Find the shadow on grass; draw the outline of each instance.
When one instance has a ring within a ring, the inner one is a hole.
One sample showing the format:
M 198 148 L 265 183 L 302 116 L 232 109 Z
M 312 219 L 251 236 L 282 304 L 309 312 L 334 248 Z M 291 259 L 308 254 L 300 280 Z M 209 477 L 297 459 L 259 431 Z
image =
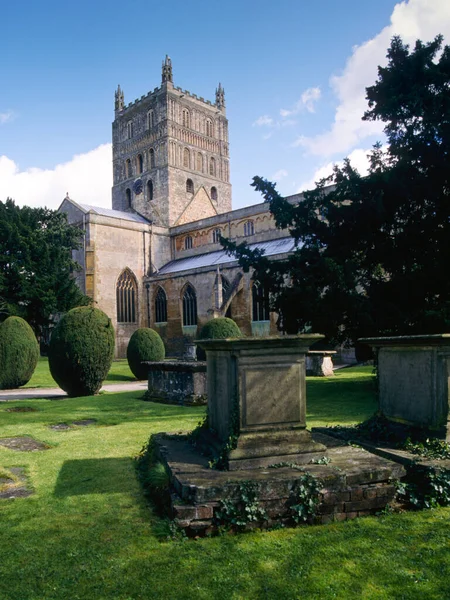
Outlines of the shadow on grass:
M 123 479 L 129 477 L 132 462 L 131 458 L 122 458 L 85 459 L 75 460 L 69 460 L 64 462 L 58 476 L 54 492 L 55 497 L 62 497 L 91 494 L 120 493 L 124 493 L 124 483 Z
M 106 378 L 104 383 L 107 382 L 114 382 L 114 383 L 122 381 L 129 382 L 137 382 L 137 380 L 135 377 L 126 375 L 117 374 L 113 373 L 109 373 Z

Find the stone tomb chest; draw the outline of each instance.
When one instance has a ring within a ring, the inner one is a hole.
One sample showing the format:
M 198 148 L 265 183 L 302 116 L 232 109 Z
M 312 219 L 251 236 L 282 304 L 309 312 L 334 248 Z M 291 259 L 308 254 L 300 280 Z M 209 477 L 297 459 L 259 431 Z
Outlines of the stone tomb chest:
M 233 467 L 232 462 L 265 457 L 286 457 L 299 454 L 323 451 L 324 447 L 312 440 L 310 432 L 306 430 L 306 402 L 305 355 L 311 345 L 324 337 L 318 334 L 269 338 L 255 338 L 224 340 L 204 340 L 197 342 L 207 352 L 207 364 L 208 426 L 219 444 L 226 444 L 231 436 L 238 434 L 236 446 L 229 454 L 230 468 L 240 468 L 237 464 Z
M 450 334 L 426 335 L 368 338 L 358 340 L 375 348 L 378 354 L 379 408 L 383 415 L 389 419 L 415 427 L 429 430 L 431 434 L 450 440 L 450 385 Z

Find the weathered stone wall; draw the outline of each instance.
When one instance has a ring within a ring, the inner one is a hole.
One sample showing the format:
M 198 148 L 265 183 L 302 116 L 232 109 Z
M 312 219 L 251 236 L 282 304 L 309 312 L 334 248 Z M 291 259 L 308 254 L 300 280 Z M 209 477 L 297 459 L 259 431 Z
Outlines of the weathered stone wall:
M 202 326 L 213 317 L 214 297 L 214 283 L 216 275 L 216 269 L 197 269 L 186 273 L 174 274 L 170 277 L 154 275 L 150 281 L 151 315 L 151 326 L 160 334 L 164 341 L 167 353 L 172 356 L 182 356 L 187 342 L 198 335 Z M 251 322 L 252 318 L 251 275 L 243 273 L 242 288 L 232 300 L 230 310 L 232 319 L 235 320 L 244 335 L 251 336 L 252 332 Z M 197 329 L 187 331 L 182 325 L 182 299 L 184 291 L 188 283 L 194 288 L 197 298 L 197 308 L 198 322 Z M 155 298 L 160 285 L 166 293 L 168 307 L 167 324 L 155 324 Z M 237 265 L 229 268 L 221 268 L 221 272 L 231 283 L 242 270 Z M 276 323 L 276 315 L 271 312 L 270 331 L 274 336 L 277 332 Z

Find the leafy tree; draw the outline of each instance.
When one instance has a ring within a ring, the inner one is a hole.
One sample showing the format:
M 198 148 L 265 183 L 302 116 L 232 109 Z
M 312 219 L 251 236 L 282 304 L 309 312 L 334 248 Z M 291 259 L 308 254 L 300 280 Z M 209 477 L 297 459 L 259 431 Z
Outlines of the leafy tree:
M 72 258 L 72 250 L 80 247 L 82 235 L 81 230 L 68 224 L 66 215 L 46 208 L 19 207 L 10 198 L 4 203 L 0 202 L 0 321 L 10 314 L 24 318 L 33 328 L 38 336 L 51 321 L 52 315 L 59 312 L 64 312 L 73 307 L 89 303 L 89 299 L 81 293 L 73 277 L 74 272 L 79 268 Z
M 291 333 L 309 328 L 326 334 L 330 341 L 353 341 L 360 336 L 443 332 L 450 328 L 450 170 L 450 47 L 444 45 L 441 35 L 428 44 L 417 41 L 412 51 L 398 36 L 393 38 L 387 54 L 389 64 L 378 69 L 378 81 L 366 90 L 369 107 L 362 119 L 383 121 L 388 144 L 386 150 L 378 142 L 371 152 L 369 174 L 363 178 L 346 159 L 342 168 L 336 166 L 332 175 L 318 183 L 315 190 L 304 193 L 304 200 L 296 205 L 285 200 L 277 192 L 274 185 L 257 176 L 252 184 L 268 201 L 278 227 L 288 229 L 298 247 L 287 260 L 271 262 L 259 252 L 251 252 L 245 244 L 238 247 L 225 239 L 224 246 L 231 252 L 236 251 L 244 268 L 255 268 L 254 276 L 271 290 L 271 308 L 280 313 L 279 327 Z

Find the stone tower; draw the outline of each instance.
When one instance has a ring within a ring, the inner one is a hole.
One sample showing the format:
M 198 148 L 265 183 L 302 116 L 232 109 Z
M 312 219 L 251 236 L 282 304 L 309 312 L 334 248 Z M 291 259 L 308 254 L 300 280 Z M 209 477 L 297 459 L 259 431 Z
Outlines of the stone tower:
M 113 173 L 112 206 L 117 210 L 133 209 L 157 225 L 170 226 L 187 222 L 231 210 L 231 186 L 229 182 L 229 144 L 224 91 L 220 83 L 216 91 L 216 100 L 214 104 L 178 87 L 174 87 L 171 60 L 167 55 L 163 62 L 161 86 L 125 107 L 123 92 L 119 85 L 115 95 L 115 118 L 112 126 L 113 136 Z

